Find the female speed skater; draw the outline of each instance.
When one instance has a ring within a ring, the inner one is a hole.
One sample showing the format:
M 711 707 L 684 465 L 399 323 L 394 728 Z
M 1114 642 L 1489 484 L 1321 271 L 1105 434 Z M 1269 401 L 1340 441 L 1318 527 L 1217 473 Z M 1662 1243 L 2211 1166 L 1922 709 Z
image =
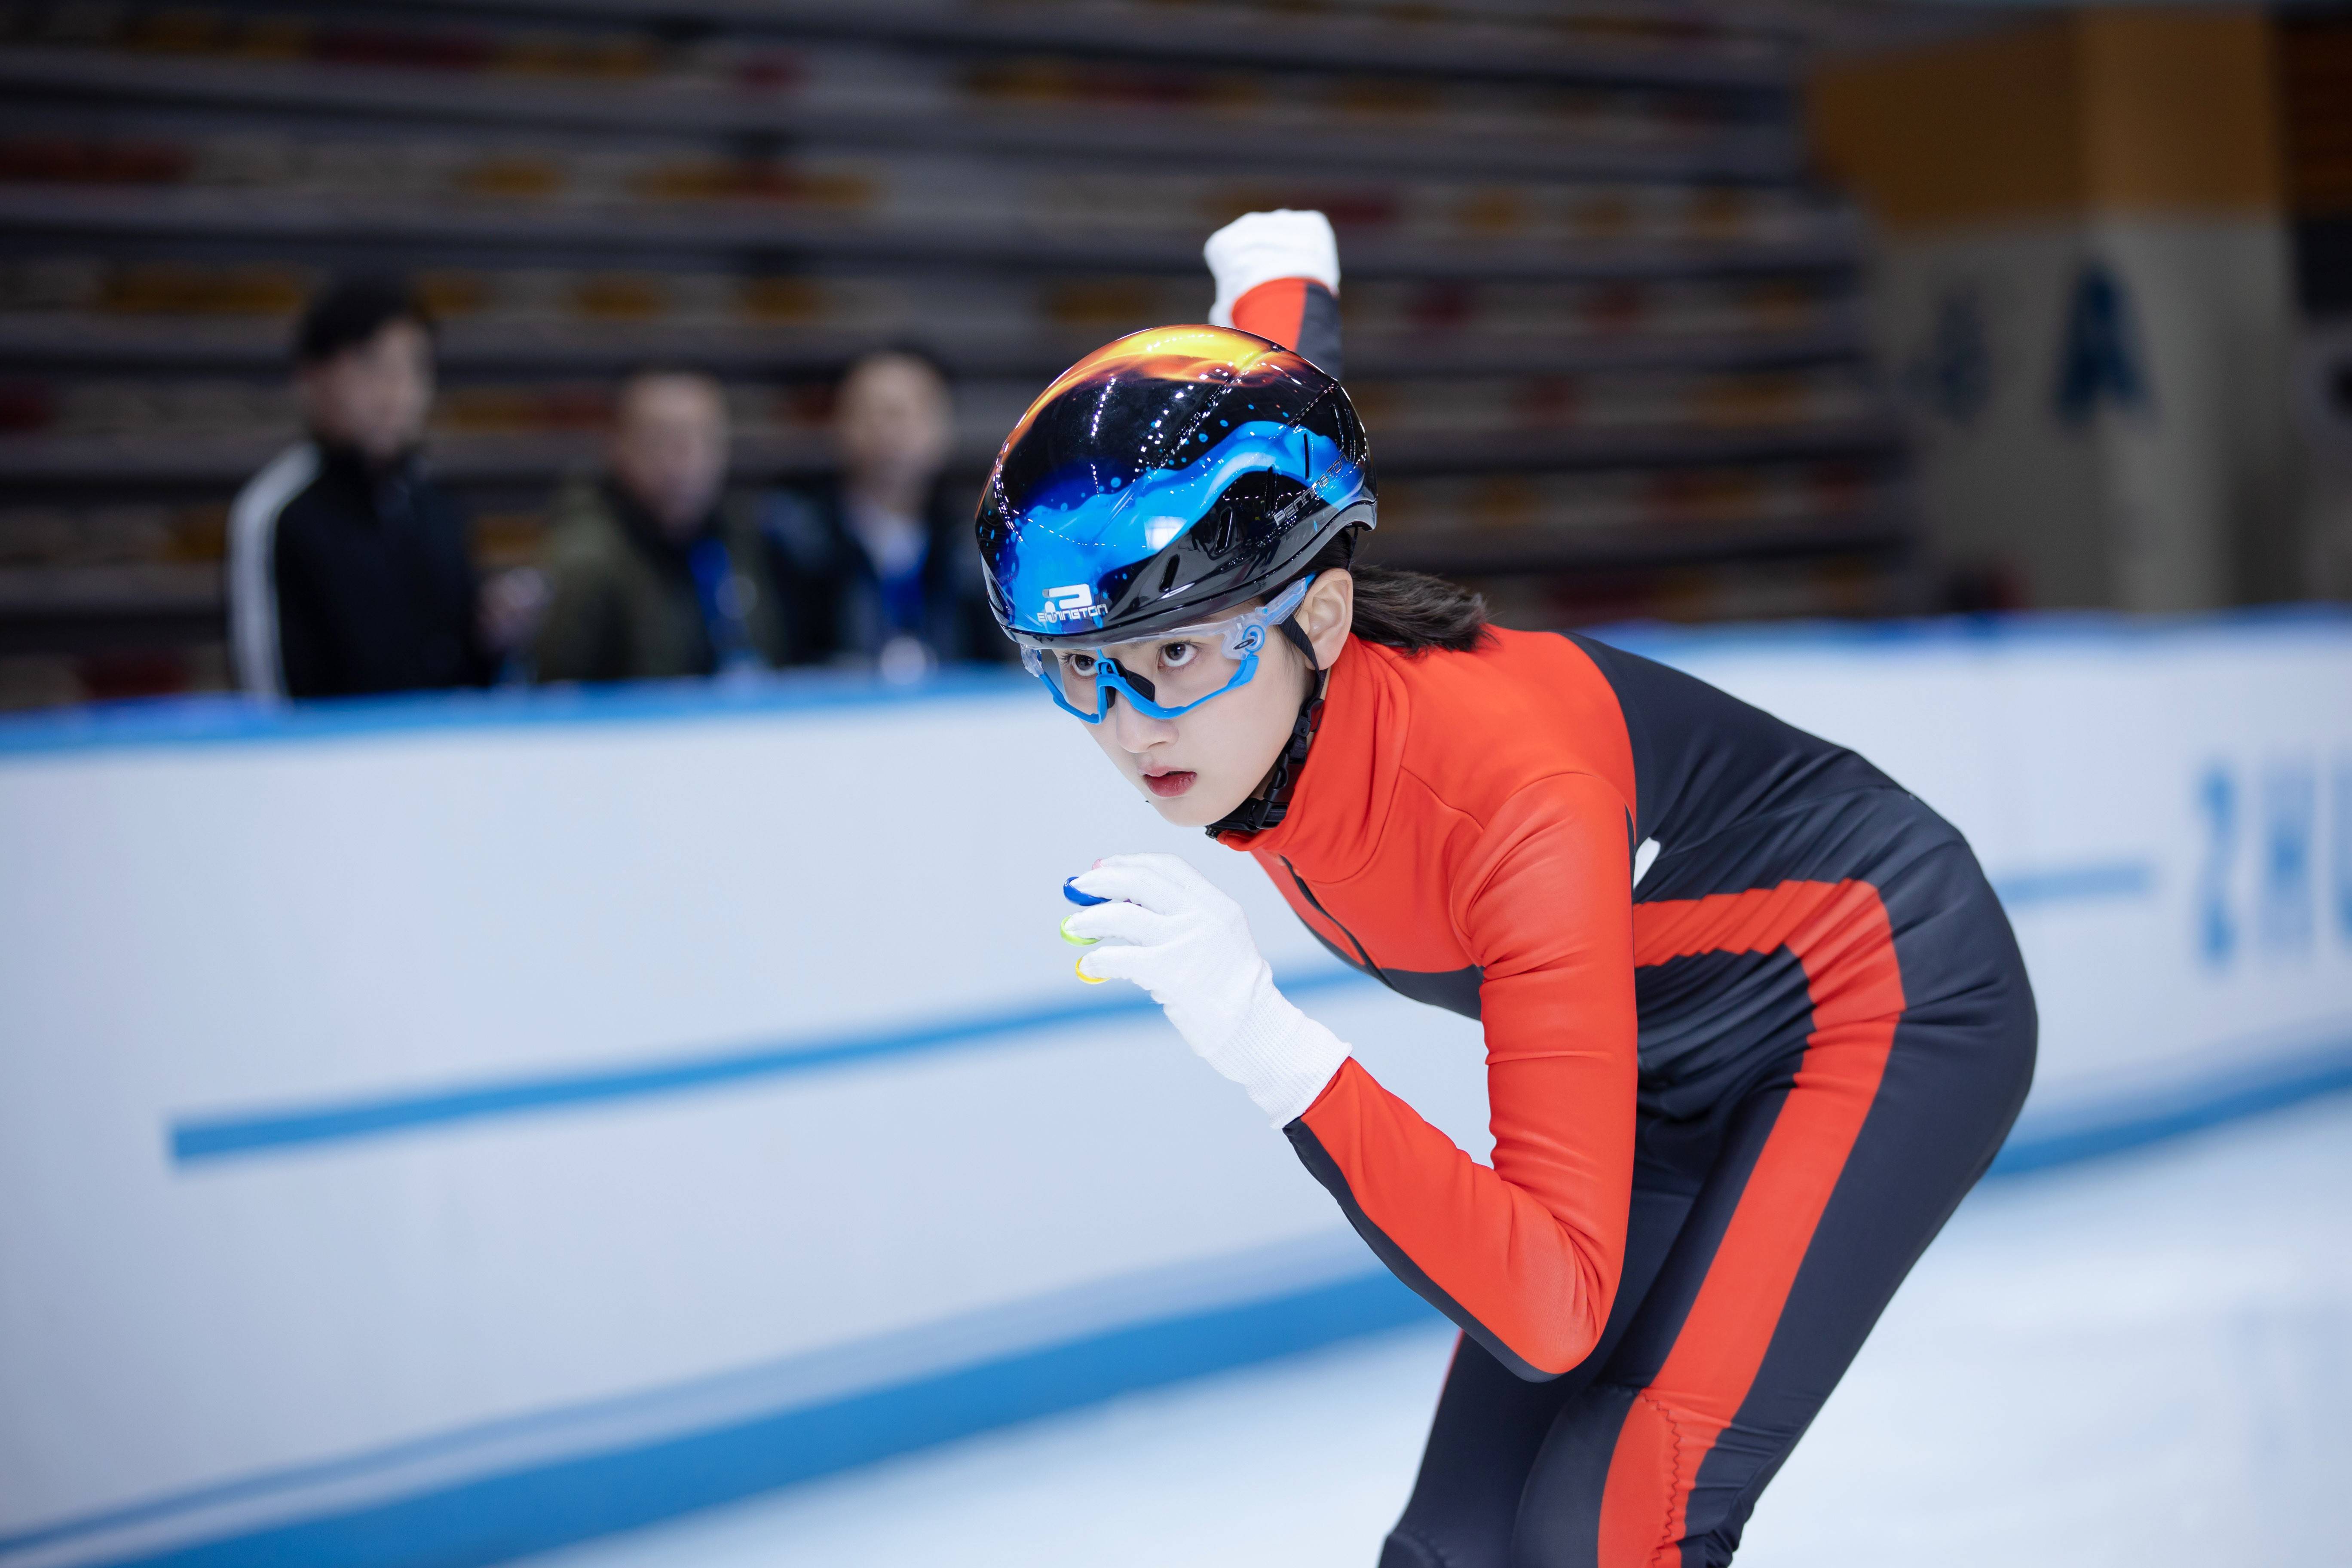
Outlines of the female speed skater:
M 1304 923 L 1339 958 L 1401 994 L 1482 1021 L 1494 1143 L 1479 1165 L 1350 1058 L 1349 1047 L 1280 995 L 1238 908 L 1180 858 L 1118 855 L 1073 879 L 1093 903 L 1066 921 L 1082 977 L 1145 986 L 1194 1050 L 1253 1097 L 1384 1264 L 1462 1330 L 1413 1491 L 1381 1556 L 1381 1568 L 1696 1568 L 1729 1563 L 1748 1516 L 1915 1261 L 1991 1160 L 2026 1093 L 2035 1049 L 2034 1003 L 2008 922 L 1962 836 L 1867 762 L 1669 668 L 1584 637 L 1497 628 L 1476 596 L 1439 580 L 1355 563 L 1357 540 L 1378 521 L 1369 445 L 1335 369 L 1337 256 L 1317 215 L 1258 215 L 1225 234 L 1219 317 L 1241 325 L 1171 327 L 1122 337 L 1066 371 L 1028 408 L 1003 447 L 976 521 L 994 610 L 1031 670 L 1161 816 L 1255 858 Z

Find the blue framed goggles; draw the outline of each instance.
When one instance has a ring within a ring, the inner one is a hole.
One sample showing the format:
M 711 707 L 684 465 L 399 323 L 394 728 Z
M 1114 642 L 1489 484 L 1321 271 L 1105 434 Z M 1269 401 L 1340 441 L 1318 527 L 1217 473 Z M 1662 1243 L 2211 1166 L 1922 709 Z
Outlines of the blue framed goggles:
M 1090 725 L 1101 723 L 1117 692 L 1139 713 L 1154 719 L 1174 719 L 1254 679 L 1268 633 L 1296 613 L 1314 578 L 1301 578 L 1265 605 L 1218 621 L 1172 628 L 1118 645 L 1083 647 L 1062 643 L 1050 644 L 1016 633 L 1024 668 L 1041 681 L 1057 706 Z M 1185 641 L 1219 649 L 1225 660 L 1237 661 L 1228 675 L 1220 665 L 1204 670 L 1207 679 L 1225 676 L 1212 690 L 1197 692 L 1194 682 L 1171 681 L 1164 672 L 1159 681 L 1123 668 L 1110 654 L 1111 646 L 1150 646 Z

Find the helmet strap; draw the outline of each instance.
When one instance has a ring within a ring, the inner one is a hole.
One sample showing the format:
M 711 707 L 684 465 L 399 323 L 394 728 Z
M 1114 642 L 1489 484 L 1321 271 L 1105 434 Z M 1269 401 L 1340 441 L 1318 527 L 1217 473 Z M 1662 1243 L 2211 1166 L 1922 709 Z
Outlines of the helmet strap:
M 1278 629 L 1297 649 L 1306 659 L 1310 670 L 1321 671 L 1317 653 L 1309 638 L 1299 625 L 1295 614 L 1281 622 Z
M 1294 616 L 1284 619 L 1279 629 L 1302 652 L 1314 677 L 1303 700 L 1289 739 L 1259 789 L 1225 816 L 1207 826 L 1204 831 L 1213 840 L 1233 831 L 1251 836 L 1283 822 L 1300 772 L 1319 725 L 1329 673 L 1320 666 L 1313 645 Z

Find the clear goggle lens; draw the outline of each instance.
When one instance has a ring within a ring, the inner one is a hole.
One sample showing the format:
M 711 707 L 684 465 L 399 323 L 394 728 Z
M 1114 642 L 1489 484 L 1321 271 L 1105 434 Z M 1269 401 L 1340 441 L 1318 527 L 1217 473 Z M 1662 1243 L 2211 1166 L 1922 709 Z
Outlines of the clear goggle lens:
M 1251 680 L 1255 673 L 1270 630 L 1296 612 L 1310 580 L 1301 580 L 1267 605 L 1220 621 L 1171 629 L 1148 638 L 1092 647 L 1046 647 L 1021 638 L 1024 667 L 1039 678 L 1057 704 L 1089 723 L 1100 722 L 1116 693 L 1150 718 L 1173 718 Z

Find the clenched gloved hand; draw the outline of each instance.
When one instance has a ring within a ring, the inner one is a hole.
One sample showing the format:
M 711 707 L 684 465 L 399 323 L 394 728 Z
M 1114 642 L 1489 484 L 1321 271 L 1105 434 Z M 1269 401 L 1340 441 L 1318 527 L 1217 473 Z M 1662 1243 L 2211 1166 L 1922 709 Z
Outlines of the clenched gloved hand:
M 1072 880 L 1078 890 L 1110 901 L 1076 911 L 1063 922 L 1064 934 L 1075 942 L 1102 943 L 1079 960 L 1078 972 L 1087 980 L 1129 979 L 1145 988 L 1193 1049 L 1221 1073 L 1242 1085 L 1278 1129 L 1305 1112 L 1349 1054 L 1349 1047 L 1279 994 L 1239 906 L 1181 858 L 1162 854 L 1113 856 Z
M 1308 210 L 1278 209 L 1244 215 L 1215 232 L 1205 243 L 1203 254 L 1217 290 L 1209 319 L 1211 325 L 1234 327 L 1235 305 L 1255 288 L 1281 279 L 1300 278 L 1318 282 L 1336 296 L 1340 279 L 1335 231 L 1323 212 Z

